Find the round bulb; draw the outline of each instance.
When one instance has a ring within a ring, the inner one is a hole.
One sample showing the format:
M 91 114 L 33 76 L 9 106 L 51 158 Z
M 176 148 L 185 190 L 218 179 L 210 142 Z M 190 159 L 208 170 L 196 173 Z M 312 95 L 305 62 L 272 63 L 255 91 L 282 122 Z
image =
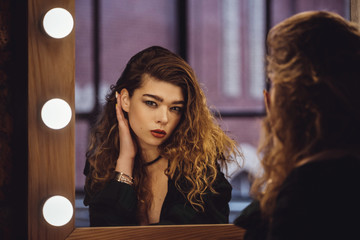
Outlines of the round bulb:
M 43 206 L 43 216 L 46 221 L 50 224 L 54 226 L 62 226 L 68 223 L 71 219 L 73 215 L 73 207 L 70 201 L 66 198 L 62 196 L 57 195 L 47 199 Z
M 66 10 L 62 8 L 53 8 L 46 13 L 43 19 L 43 26 L 46 33 L 50 36 L 57 39 L 66 37 L 66 36 L 70 34 L 72 30 L 74 25 L 74 21 L 72 15 Z
M 59 129 L 63 128 L 70 122 L 72 114 L 71 108 L 67 102 L 63 100 L 58 98 L 54 98 L 46 102 L 43 106 L 41 111 L 41 115 L 42 119 L 46 126 L 53 129 Z

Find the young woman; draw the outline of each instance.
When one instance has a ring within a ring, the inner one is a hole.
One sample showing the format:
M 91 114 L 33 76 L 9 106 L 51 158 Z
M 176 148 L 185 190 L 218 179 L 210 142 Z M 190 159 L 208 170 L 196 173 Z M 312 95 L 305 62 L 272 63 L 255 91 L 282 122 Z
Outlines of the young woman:
M 246 239 L 360 239 L 360 234 L 358 230 L 360 211 L 360 193 L 359 189 L 360 177 L 360 99 L 359 95 L 360 83 L 360 33 L 357 26 L 330 12 L 321 11 L 300 13 L 281 22 L 270 31 L 267 38 L 268 52 L 268 75 L 271 85 L 270 92 L 265 94 L 268 113 L 264 121 L 264 140 L 260 148 L 262 158 L 263 174 L 254 180 L 251 192 L 258 201 L 251 204 L 234 223 L 247 229 Z
M 91 226 L 145 225 L 152 224 L 185 224 L 228 223 L 229 205 L 232 187 L 219 169 L 240 154 L 234 141 L 227 136 L 216 123 L 206 104 L 206 100 L 192 69 L 185 61 L 175 54 L 161 47 L 155 46 L 141 51 L 131 58 L 116 85 L 112 86 L 102 113 L 92 131 L 90 146 L 87 153 L 88 168 L 85 169 L 86 178 L 84 203 L 89 206 Z

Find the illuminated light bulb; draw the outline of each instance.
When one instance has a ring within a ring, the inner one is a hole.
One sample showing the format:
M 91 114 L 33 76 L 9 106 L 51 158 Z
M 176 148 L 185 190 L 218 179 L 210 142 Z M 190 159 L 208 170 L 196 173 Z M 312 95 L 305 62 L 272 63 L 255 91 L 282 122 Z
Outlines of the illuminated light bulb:
M 43 19 L 43 26 L 46 33 L 51 37 L 58 39 L 63 38 L 70 34 L 74 26 L 74 21 L 72 15 L 66 10 L 62 8 L 53 8 L 46 13 Z
M 41 117 L 46 126 L 53 129 L 59 129 L 63 128 L 67 126 L 71 119 L 72 115 L 72 111 L 69 105 L 66 101 L 63 100 L 58 98 L 54 98 L 46 102 L 43 106 L 41 112 Z
M 70 201 L 66 198 L 62 196 L 58 195 L 48 198 L 43 206 L 43 211 L 42 209 L 44 219 L 50 224 L 54 226 L 62 226 L 68 223 L 71 219 L 73 215 L 73 207 Z

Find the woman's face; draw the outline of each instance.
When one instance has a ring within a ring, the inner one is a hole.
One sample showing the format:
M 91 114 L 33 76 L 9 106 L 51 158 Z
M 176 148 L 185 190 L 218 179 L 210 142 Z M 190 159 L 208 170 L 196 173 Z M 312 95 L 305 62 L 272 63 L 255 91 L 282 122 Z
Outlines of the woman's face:
M 128 114 L 129 123 L 133 131 L 136 135 L 141 148 L 144 149 L 151 147 L 157 147 L 167 139 L 169 138 L 178 124 L 182 116 L 185 103 L 182 89 L 178 86 L 157 79 L 145 73 L 142 78 L 142 86 L 134 91 L 132 97 L 125 98 L 124 104 L 122 104 L 123 108 Z

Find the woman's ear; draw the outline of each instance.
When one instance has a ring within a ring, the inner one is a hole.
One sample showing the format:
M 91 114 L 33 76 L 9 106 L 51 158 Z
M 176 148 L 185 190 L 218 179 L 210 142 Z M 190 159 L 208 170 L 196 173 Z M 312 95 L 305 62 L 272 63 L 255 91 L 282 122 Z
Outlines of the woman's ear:
M 129 112 L 130 106 L 130 98 L 128 90 L 124 88 L 124 89 L 121 90 L 120 95 L 121 105 L 122 109 L 126 112 Z
M 271 104 L 270 99 L 270 95 L 268 91 L 267 90 L 263 90 L 264 99 L 265 107 L 267 114 L 269 114 L 270 104 Z

